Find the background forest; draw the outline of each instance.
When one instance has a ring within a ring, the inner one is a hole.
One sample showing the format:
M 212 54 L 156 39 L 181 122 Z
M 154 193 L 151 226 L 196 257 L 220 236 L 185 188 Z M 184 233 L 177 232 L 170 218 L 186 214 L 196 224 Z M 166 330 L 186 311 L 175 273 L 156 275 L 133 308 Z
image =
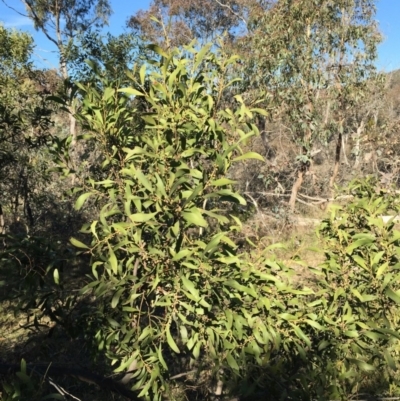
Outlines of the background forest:
M 399 227 L 400 115 L 400 70 L 382 74 L 376 69 L 377 48 L 382 38 L 376 18 L 375 0 L 153 0 L 148 8 L 128 17 L 123 35 L 103 34 L 112 10 L 108 0 L 20 0 L 33 24 L 57 49 L 59 69 L 39 69 L 32 59 L 35 43 L 28 33 L 0 26 L 0 400 L 289 400 L 400 399 L 399 357 L 400 353 L 400 231 Z

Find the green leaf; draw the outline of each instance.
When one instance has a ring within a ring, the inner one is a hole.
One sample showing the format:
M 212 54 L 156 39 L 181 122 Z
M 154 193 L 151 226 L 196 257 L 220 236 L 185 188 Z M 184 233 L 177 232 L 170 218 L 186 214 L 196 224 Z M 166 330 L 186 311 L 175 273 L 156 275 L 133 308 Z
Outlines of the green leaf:
M 70 240 L 71 244 L 75 246 L 76 247 L 80 248 L 89 249 L 89 247 L 73 237 L 71 237 Z
M 114 95 L 115 91 L 113 88 L 109 87 L 108 87 L 106 88 L 105 89 L 103 95 L 103 101 L 106 101 Z
M 232 162 L 233 162 L 250 159 L 254 159 L 262 161 L 265 161 L 265 159 L 259 154 L 255 152 L 248 152 L 244 154 L 233 159 L 232 158 Z
M 156 53 L 165 58 L 168 58 L 168 54 L 158 45 L 154 44 L 150 44 L 146 46 L 146 47 Z M 159 24 L 159 22 L 154 16 L 152 19 L 157 21 Z
M 55 268 L 53 272 L 53 276 L 55 284 L 59 284 L 59 272 L 57 268 Z
M 195 57 L 195 63 L 193 67 L 195 69 L 197 69 L 204 58 L 209 51 L 212 45 L 213 44 L 209 43 L 199 50 Z
M 385 252 L 383 251 L 379 251 L 381 252 L 377 252 L 374 256 L 372 260 L 372 264 L 375 265 L 379 263 L 381 259 Z
M 318 323 L 310 319 L 306 319 L 305 322 L 306 322 L 311 326 L 318 330 L 323 331 L 326 329 Z
M 109 250 L 110 256 L 108 260 L 109 263 L 114 274 L 117 275 L 118 271 L 118 262 L 115 254 L 111 247 L 112 246 L 109 246 Z
M 375 371 L 375 367 L 374 366 L 369 364 L 364 361 L 356 359 L 350 358 L 348 360 L 349 362 L 354 364 L 358 367 L 363 371 L 370 372 Z
M 75 204 L 75 210 L 80 210 L 83 205 L 88 198 L 93 194 L 89 192 L 90 193 L 85 193 L 79 196 Z
M 297 326 L 291 323 L 290 324 L 294 330 L 295 334 L 302 340 L 310 347 L 311 347 L 311 342 L 310 340 L 302 330 Z
M 326 348 L 331 344 L 330 342 L 326 340 L 322 340 L 319 344 L 318 347 L 318 351 L 321 351 Z
M 259 114 L 265 116 L 269 116 L 269 114 L 266 110 L 259 108 L 253 108 L 249 110 L 251 111 L 251 112 Z
M 194 252 L 188 249 L 184 249 L 180 251 L 173 256 L 172 261 L 176 262 L 187 256 L 189 256 Z
M 344 335 L 351 338 L 355 338 L 359 336 L 359 335 L 358 331 L 354 330 L 348 330 L 343 332 Z
M 138 213 L 130 215 L 129 217 L 132 222 L 141 223 L 143 223 L 153 219 L 158 212 L 154 212 L 156 213 Z
M 111 302 L 111 307 L 114 308 L 118 305 L 120 297 L 124 290 L 124 288 L 120 288 L 114 295 Z
M 239 203 L 239 204 L 244 206 L 248 204 L 247 203 L 246 201 L 243 197 L 236 193 L 232 192 L 232 191 L 227 189 L 223 189 L 216 192 L 214 193 L 221 197 L 220 200 L 223 201 L 227 201 L 235 203 Z M 205 196 L 206 199 L 209 196 Z
M 363 269 L 368 270 L 366 263 L 364 259 L 358 255 L 354 255 L 353 258 L 356 263 L 363 268 Z
M 234 357 L 233 357 L 231 353 L 228 353 L 226 357 L 228 364 L 234 371 L 239 372 L 239 366 L 236 361 Z
M 198 359 L 200 355 L 201 347 L 202 344 L 199 340 L 195 345 L 192 352 L 195 359 Z
M 146 326 L 141 333 L 138 339 L 138 342 L 140 342 L 147 338 L 148 337 L 152 334 L 152 328 L 150 326 Z
M 123 88 L 116 90 L 119 92 L 125 93 L 129 95 L 142 96 L 144 96 L 145 95 L 141 92 L 131 87 L 127 87 L 129 88 Z
M 116 328 L 121 326 L 118 322 L 110 317 L 106 317 L 107 319 L 107 320 L 111 326 L 111 327 Z
M 141 184 L 151 193 L 153 193 L 153 188 L 150 182 L 143 173 L 140 169 L 137 169 L 135 173 L 135 175 Z
M 226 323 L 226 325 L 228 330 L 231 330 L 233 322 L 233 314 L 231 310 L 229 309 L 225 309 Z
M 377 268 L 376 276 L 377 278 L 381 277 L 386 270 L 388 268 L 389 264 L 390 263 L 386 262 L 379 266 L 378 270 Z
M 24 383 L 28 385 L 31 383 L 31 379 L 26 373 L 22 372 L 16 372 L 16 376 Z
M 254 298 L 258 298 L 258 295 L 256 291 L 252 288 L 250 288 L 240 284 L 235 280 L 227 280 L 223 282 L 224 287 L 225 286 L 228 286 L 244 293 L 250 295 Z
M 180 351 L 170 332 L 170 325 L 167 325 L 166 328 L 166 332 L 167 342 L 171 349 L 175 352 L 179 354 L 180 352 Z
M 375 237 L 372 235 L 366 235 L 366 237 L 364 238 L 359 239 L 355 241 L 346 248 L 346 253 L 348 254 L 352 254 L 353 251 L 358 248 L 372 243 L 375 241 Z
M 47 96 L 46 99 L 48 101 L 50 100 L 62 105 L 67 106 L 67 105 L 66 101 L 62 98 L 57 96 Z
M 27 373 L 26 366 L 26 362 L 24 358 L 22 358 L 21 361 L 21 372 L 25 374 Z
M 169 370 L 167 365 L 163 356 L 161 343 L 157 350 L 157 353 L 159 360 L 161 363 L 164 369 L 167 371 Z
M 207 222 L 203 217 L 200 212 L 198 208 L 192 208 L 188 210 L 183 212 L 182 211 L 182 216 L 186 222 L 202 227 L 206 227 L 208 226 Z
M 398 294 L 388 287 L 385 291 L 385 295 L 389 297 L 391 299 L 398 304 L 400 304 L 400 295 Z
M 235 183 L 238 182 L 227 178 L 219 178 L 221 179 L 216 179 L 218 180 L 211 181 L 211 185 L 216 186 L 221 186 L 237 184 Z
M 195 299 L 195 302 L 199 302 L 200 298 L 199 294 L 199 290 L 195 288 L 194 283 L 192 282 L 184 276 L 181 276 L 182 283 L 184 288 L 192 294 Z
M 390 350 L 384 350 L 384 352 L 383 352 L 385 360 L 389 367 L 394 371 L 398 370 L 397 369 L 397 367 L 395 361 L 389 351 Z
M 284 320 L 291 321 L 298 319 L 294 315 L 287 313 L 282 313 L 278 315 L 278 317 Z

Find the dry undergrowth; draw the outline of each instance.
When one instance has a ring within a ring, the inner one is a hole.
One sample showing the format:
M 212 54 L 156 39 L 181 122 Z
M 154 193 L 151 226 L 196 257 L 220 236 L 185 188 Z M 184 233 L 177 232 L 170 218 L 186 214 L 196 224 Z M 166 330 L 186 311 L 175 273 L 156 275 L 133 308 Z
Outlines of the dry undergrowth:
M 298 285 L 311 287 L 315 278 L 312 272 L 310 272 L 309 267 L 316 268 L 323 262 L 324 258 L 317 235 L 318 223 L 326 216 L 326 212 L 319 211 L 306 217 L 291 216 L 286 219 L 278 219 L 268 214 L 259 211 L 252 216 L 243 226 L 241 235 L 243 243 L 246 238 L 252 241 L 257 247 L 261 251 L 271 245 L 278 243 L 283 244 L 282 248 L 277 247 L 270 251 L 271 258 L 275 259 L 294 269 L 295 273 L 294 280 Z

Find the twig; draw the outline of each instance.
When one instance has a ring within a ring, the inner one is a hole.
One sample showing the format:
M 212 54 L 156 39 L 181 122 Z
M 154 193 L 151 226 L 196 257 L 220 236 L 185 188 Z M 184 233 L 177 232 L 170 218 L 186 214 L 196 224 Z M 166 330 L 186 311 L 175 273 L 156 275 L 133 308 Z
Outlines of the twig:
M 315 204 L 311 203 L 307 203 L 307 202 L 302 200 L 298 198 L 296 198 L 296 201 L 300 203 L 310 207 L 317 208 L 317 206 Z
M 171 380 L 175 380 L 182 377 L 192 374 L 197 372 L 197 370 L 193 370 L 185 372 L 172 376 L 170 379 Z
M 24 17 L 29 18 L 29 16 L 22 13 L 11 6 L 4 0 L 1 0 L 5 6 L 14 11 L 18 14 Z
M 51 385 L 63 396 L 67 395 L 74 399 L 78 401 L 82 401 L 82 400 L 76 397 L 70 393 L 68 392 L 63 388 L 59 385 L 54 382 L 50 377 L 48 377 L 48 381 L 50 385 Z
M 247 30 L 248 30 L 248 28 L 247 21 L 241 16 L 233 11 L 231 7 L 229 5 L 221 3 L 219 0 L 213 0 L 222 7 L 228 8 L 233 15 L 241 20 L 245 25 Z
M 312 200 L 315 201 L 321 201 L 326 202 L 334 200 L 331 198 L 325 198 L 327 199 L 321 198 L 313 197 L 300 193 L 298 193 L 298 196 L 300 196 L 306 199 Z
M 258 194 L 266 196 L 270 196 L 285 197 L 290 197 L 290 194 L 278 193 L 264 192 L 260 192 L 256 191 L 258 192 L 244 192 L 244 194 L 249 196 L 251 194 Z
M 244 194 L 249 197 L 254 205 L 257 211 L 258 213 L 259 211 L 258 205 L 255 199 L 247 192 Z

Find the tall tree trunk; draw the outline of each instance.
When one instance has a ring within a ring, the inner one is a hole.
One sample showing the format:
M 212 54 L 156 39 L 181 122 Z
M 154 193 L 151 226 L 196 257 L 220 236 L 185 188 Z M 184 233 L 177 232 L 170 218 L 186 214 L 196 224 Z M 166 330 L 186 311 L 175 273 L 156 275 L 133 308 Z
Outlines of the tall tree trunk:
M 0 205 L 0 234 L 5 234 L 5 225 L 4 216 L 1 204 Z
M 343 157 L 343 162 L 345 165 L 349 165 L 348 159 L 347 158 L 346 149 L 347 139 L 348 141 L 347 136 L 343 135 L 342 136 L 342 146 L 341 146 Z
M 305 173 L 310 169 L 310 162 L 306 163 L 302 163 L 298 171 L 296 180 L 292 187 L 290 200 L 289 201 L 289 207 L 292 213 L 293 211 L 294 213 L 297 195 L 302 185 L 304 178 Z M 308 129 L 304 138 L 304 143 L 310 144 L 311 139 L 312 135 L 311 129 Z M 308 154 L 308 150 L 306 146 L 303 146 L 302 151 L 303 156 Z M 312 110 L 312 104 L 310 101 L 309 105 L 309 109 Z
M 355 143 L 354 150 L 355 158 L 354 167 L 355 169 L 359 167 L 360 161 L 361 150 L 360 147 L 361 134 L 364 128 L 364 122 L 362 119 L 361 123 L 357 129 L 355 136 Z
M 69 132 L 71 137 L 71 141 L 70 148 L 71 148 L 70 159 L 72 163 L 72 166 L 75 171 L 78 164 L 77 138 L 76 121 L 74 115 L 74 111 L 71 106 L 68 108 L 69 112 Z M 60 50 L 60 70 L 64 80 L 68 80 L 69 76 L 66 61 L 63 55 L 63 48 L 62 43 L 60 38 L 59 46 Z M 71 175 L 72 185 L 75 185 L 76 175 L 75 173 Z M 67 95 L 70 95 L 71 90 L 69 90 Z
M 297 196 L 297 195 L 302 185 L 304 177 L 305 171 L 303 170 L 299 170 L 298 173 L 297 178 L 293 186 L 292 187 L 291 196 L 289 202 L 289 207 L 292 213 L 293 211 L 294 213 Z
M 341 130 L 340 129 L 338 136 L 336 146 L 335 156 L 335 160 L 333 172 L 331 177 L 329 185 L 332 196 L 333 196 L 334 188 L 334 184 L 338 174 L 339 170 L 340 163 L 340 159 L 342 147 L 342 143 L 343 135 Z
M 77 138 L 76 127 L 76 120 L 73 115 L 73 111 L 71 107 L 69 111 L 70 112 L 69 116 L 70 134 L 72 138 L 71 144 L 71 148 L 75 151 Z M 66 62 L 63 55 L 61 53 L 60 62 L 60 69 L 64 80 L 67 80 L 69 77 Z

